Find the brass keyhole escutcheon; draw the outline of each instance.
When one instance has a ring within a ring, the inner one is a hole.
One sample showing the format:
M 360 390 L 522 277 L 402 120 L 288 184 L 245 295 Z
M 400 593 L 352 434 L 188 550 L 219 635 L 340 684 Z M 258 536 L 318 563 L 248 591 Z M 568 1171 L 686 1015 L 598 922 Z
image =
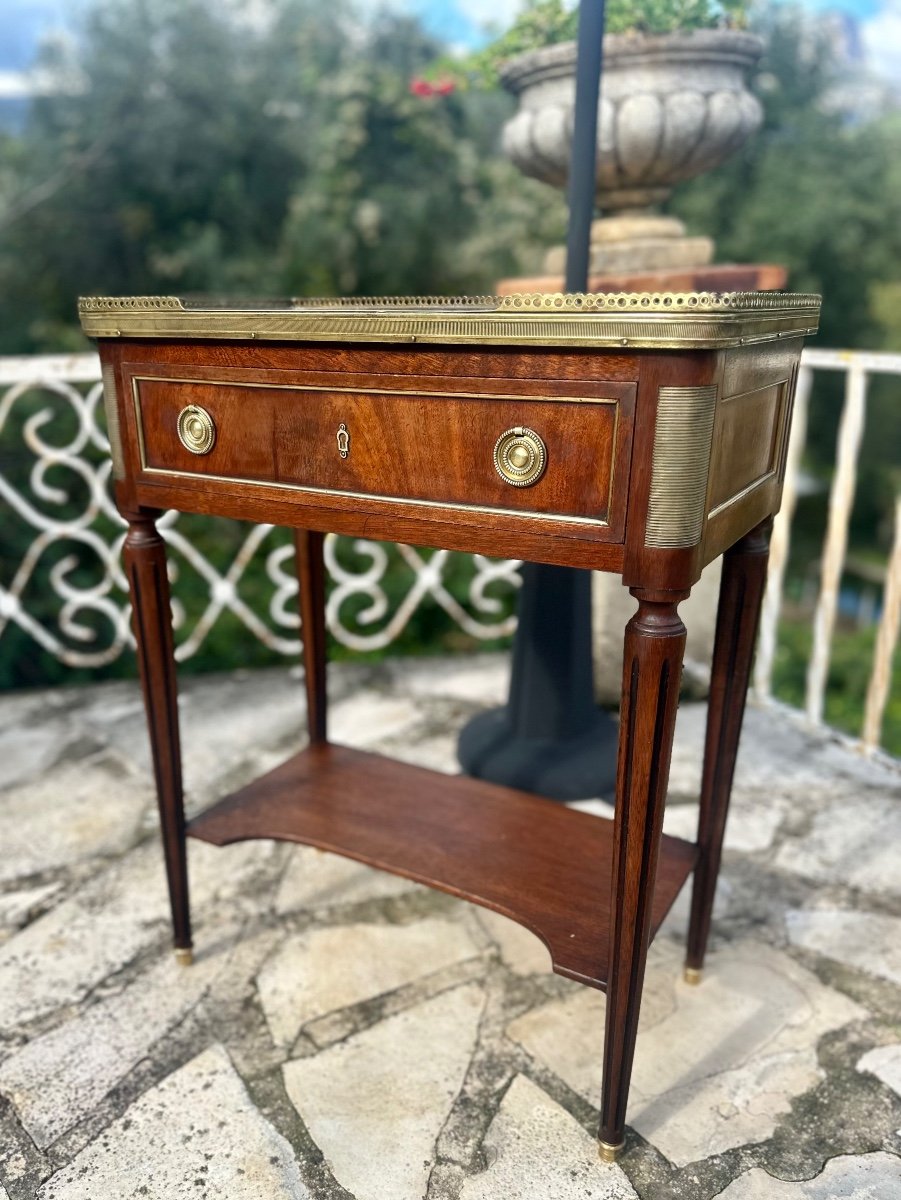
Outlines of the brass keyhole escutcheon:
M 342 422 L 339 426 L 336 436 L 339 453 L 342 459 L 347 459 L 349 452 L 350 440 L 350 436 L 345 423 Z
M 211 415 L 202 407 L 195 405 L 187 405 L 179 414 L 177 421 L 177 431 L 179 439 L 184 447 L 193 454 L 203 455 L 209 453 L 215 444 L 216 436 L 216 427 Z
M 542 438 L 534 431 L 525 427 L 514 427 L 501 435 L 495 444 L 493 456 L 495 468 L 503 480 L 513 486 L 525 487 L 536 483 L 543 473 L 547 462 L 547 450 Z

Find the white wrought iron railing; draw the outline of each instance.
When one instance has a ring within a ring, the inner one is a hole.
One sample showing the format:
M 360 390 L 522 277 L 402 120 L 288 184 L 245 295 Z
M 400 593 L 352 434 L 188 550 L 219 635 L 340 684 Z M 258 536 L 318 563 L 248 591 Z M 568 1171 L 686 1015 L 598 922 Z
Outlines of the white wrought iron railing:
M 111 499 L 98 358 L 86 355 L 0 358 L 0 499 L 27 529 L 30 540 L 19 561 L 0 578 L 0 638 L 11 622 L 65 665 L 93 668 L 113 662 L 130 642 L 126 582 L 119 563 L 123 527 Z M 845 402 L 839 429 L 807 681 L 805 711 L 812 724 L 823 723 L 828 670 L 835 629 L 870 375 L 901 375 L 901 354 L 804 350 L 797 395 L 783 506 L 774 530 L 754 680 L 758 700 L 771 698 L 792 524 L 814 376 L 817 371 L 843 371 L 846 376 Z M 472 556 L 465 604 L 447 588 L 448 551 L 424 554 L 414 548 L 354 539 L 350 549 L 364 565 L 355 571 L 337 551 L 337 539 L 329 537 L 326 550 L 331 586 L 327 615 L 330 631 L 340 643 L 356 650 L 382 649 L 398 638 L 422 603 L 438 603 L 461 630 L 480 640 L 511 634 L 515 621 L 497 591 L 518 587 L 517 562 Z M 199 574 L 207 591 L 203 610 L 189 626 L 182 607 L 174 605 L 179 660 L 196 654 L 221 616 L 228 611 L 268 648 L 289 657 L 299 653 L 291 546 L 271 544 L 272 525 L 252 526 L 226 569 L 213 565 L 184 531 L 179 514 L 169 512 L 160 521 L 177 571 L 181 561 Z M 890 688 L 901 619 L 901 497 L 899 501 L 860 739 L 864 750 L 877 748 Z M 56 560 L 48 577 L 60 604 L 54 626 L 29 613 L 28 586 L 43 556 L 58 543 L 73 550 L 80 545 L 97 558 L 93 583 L 76 580 L 77 556 L 72 552 Z M 252 560 L 261 556 L 271 589 L 267 621 L 241 598 L 239 586 Z M 2 464 L 22 448 L 31 457 L 26 487 L 12 483 Z M 404 570 L 403 596 L 390 601 L 385 585 L 392 553 Z M 52 433 L 60 428 L 60 405 L 76 431 L 66 440 L 54 443 Z M 32 399 L 20 431 L 12 431 L 12 413 L 27 395 Z M 73 516 L 73 488 L 60 483 L 61 469 L 83 495 L 83 502 Z M 110 633 L 99 645 L 98 616 Z
M 778 629 L 793 518 L 797 501 L 801 459 L 806 441 L 814 372 L 839 371 L 846 375 L 844 402 L 838 432 L 835 463 L 830 492 L 827 527 L 823 546 L 819 591 L 813 615 L 813 640 L 806 682 L 805 713 L 813 725 L 823 724 L 829 665 L 836 625 L 840 582 L 846 558 L 859 455 L 865 420 L 869 377 L 874 374 L 901 376 L 901 354 L 823 350 L 804 349 L 798 384 L 782 506 L 772 534 L 768 582 L 763 607 L 754 678 L 755 693 L 762 701 L 771 698 Z M 901 497 L 897 498 L 895 511 L 894 542 L 889 561 L 860 738 L 861 747 L 870 753 L 880 745 L 882 725 L 891 687 L 892 671 L 901 620 Z
M 103 424 L 99 358 L 93 354 L 0 358 L 0 560 L 9 557 L 10 519 L 24 523 L 30 540 L 19 561 L 0 578 L 0 637 L 12 622 L 61 662 L 71 667 L 99 667 L 113 662 L 131 641 L 126 581 L 119 562 L 124 526 L 112 502 L 107 438 Z M 332 582 L 327 613 L 329 628 L 339 642 L 356 650 L 377 650 L 393 643 L 425 600 L 438 604 L 462 631 L 478 639 L 494 639 L 512 633 L 515 621 L 501 593 L 519 587 L 518 562 L 471 555 L 466 604 L 445 585 L 450 553 L 443 550 L 425 554 L 410 546 L 387 547 L 374 541 L 354 540 L 340 558 L 335 537 L 328 537 L 325 552 Z M 214 565 L 184 531 L 185 520 L 171 511 L 159 523 L 168 543 L 173 572 L 187 566 L 200 576 L 208 593 L 203 611 L 188 625 L 183 607 L 173 602 L 179 660 L 196 654 L 223 613 L 229 612 L 269 649 L 290 657 L 300 653 L 291 545 L 272 545 L 272 525 L 251 526 L 230 564 L 224 570 Z M 43 556 L 56 545 L 94 556 L 93 583 L 79 583 L 77 553 L 58 558 L 50 572 L 49 581 L 60 603 L 54 627 L 29 612 L 28 589 Z M 241 598 L 239 586 L 250 564 L 260 555 L 271 587 L 267 621 Z M 2 466 L 18 454 L 30 455 L 26 486 L 16 485 Z M 393 575 L 402 580 L 403 596 L 390 603 L 385 585 L 391 555 L 397 560 Z M 18 429 L 12 429 L 14 413 L 28 397 L 28 410 Z M 75 431 L 60 442 L 58 431 L 68 427 Z M 357 571 L 346 564 L 349 556 L 363 564 Z M 101 645 L 98 624 L 109 630 Z

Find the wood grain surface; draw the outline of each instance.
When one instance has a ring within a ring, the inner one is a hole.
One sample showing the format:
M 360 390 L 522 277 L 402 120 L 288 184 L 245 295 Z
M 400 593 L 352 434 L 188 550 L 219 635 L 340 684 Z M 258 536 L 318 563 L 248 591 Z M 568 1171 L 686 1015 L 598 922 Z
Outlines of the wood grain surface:
M 401 393 L 312 390 L 142 379 L 137 387 L 147 468 L 367 495 L 581 517 L 607 523 L 610 517 L 617 425 L 627 434 L 616 397 L 600 400 L 461 398 L 422 391 Z M 535 430 L 547 447 L 547 467 L 538 482 L 526 487 L 511 486 L 498 475 L 492 459 L 496 440 L 508 429 L 521 426 Z M 186 405 L 201 405 L 216 424 L 216 441 L 209 453 L 198 455 L 185 448 L 177 436 L 177 416 Z M 339 428 L 347 433 L 348 450 L 343 458 L 336 441 Z
M 766 520 L 724 554 L 711 677 L 703 766 L 698 835 L 699 857 L 694 879 L 686 965 L 695 970 L 702 969 L 708 940 L 729 805 L 763 596 L 766 585 L 771 519 Z
M 307 708 L 307 727 L 311 743 L 321 743 L 327 740 L 327 633 L 325 615 L 326 593 L 326 569 L 324 559 L 324 533 L 317 531 L 295 530 L 295 558 L 298 580 L 298 594 L 301 622 L 301 636 Z
M 625 633 L 611 895 L 610 958 L 599 1138 L 611 1147 L 622 1144 L 648 947 L 655 931 L 654 906 L 666 867 L 662 827 L 687 629 L 678 614 L 678 604 L 687 593 L 655 593 L 632 588 L 640 607 L 627 625 Z
M 132 605 L 132 620 L 151 749 L 173 926 L 174 947 L 187 951 L 192 945 L 185 844 L 185 822 L 176 673 L 170 597 L 165 544 L 154 520 L 160 513 L 145 512 L 124 512 L 129 524 L 123 547 L 123 559 Z
M 317 744 L 225 799 L 189 824 L 188 835 L 220 845 L 261 836 L 300 842 L 344 855 L 496 910 L 532 930 L 549 948 L 555 972 L 602 989 L 607 981 L 613 822 L 537 797 L 462 776 L 449 776 L 333 744 Z M 651 922 L 656 932 L 695 862 L 695 846 L 678 839 L 663 837 Z

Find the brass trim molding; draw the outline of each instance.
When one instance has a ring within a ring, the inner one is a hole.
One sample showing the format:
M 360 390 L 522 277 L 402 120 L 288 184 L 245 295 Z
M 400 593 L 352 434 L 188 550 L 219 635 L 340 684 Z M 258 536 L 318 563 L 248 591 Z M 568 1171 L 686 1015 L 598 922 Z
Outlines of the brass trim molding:
M 652 464 L 652 473 L 645 539 L 645 546 L 662 549 L 685 548 L 696 545 L 700 540 L 703 529 L 717 390 L 715 385 L 695 387 L 660 387 Z
M 125 466 L 115 378 L 115 368 L 107 362 L 101 369 L 103 399 L 114 478 L 120 480 L 125 478 Z
M 551 522 L 561 527 L 605 529 L 611 528 L 609 521 L 599 518 L 584 517 L 563 513 L 550 513 L 470 503 L 429 500 L 403 495 L 387 495 L 355 490 L 328 488 L 302 484 L 285 483 L 262 479 L 247 478 L 237 475 L 223 476 L 206 472 L 202 474 L 174 469 L 145 466 L 141 470 L 145 477 L 178 479 L 229 484 L 234 483 L 266 489 L 318 496 L 332 496 L 381 503 L 401 504 L 413 507 L 427 508 L 464 514 L 473 513 L 521 518 L 532 521 Z M 620 541 L 615 542 L 604 539 L 598 542 L 604 545 L 622 545 Z
M 292 385 L 136 374 L 131 376 L 132 404 L 135 416 L 140 471 L 145 476 L 244 484 L 258 487 L 304 494 L 360 499 L 368 501 L 400 503 L 416 507 L 427 507 L 464 513 L 471 512 L 519 517 L 566 526 L 610 529 L 609 517 L 612 508 L 615 465 L 615 451 L 620 409 L 618 399 L 610 398 L 587 399 L 575 398 L 575 402 L 586 402 L 614 406 L 614 427 L 611 445 L 611 471 L 607 496 L 607 517 L 588 517 L 565 513 L 546 513 L 533 510 L 449 501 L 430 500 L 403 495 L 372 493 L 363 491 L 244 477 L 240 475 L 220 475 L 205 471 L 201 474 L 192 471 L 150 466 L 147 459 L 140 383 L 192 383 L 217 386 L 317 392 L 322 391 L 367 395 L 376 390 L 386 394 L 406 395 L 401 391 L 300 384 Z M 465 396 L 482 399 L 534 399 L 530 397 L 503 395 L 496 396 L 477 393 L 451 393 L 418 391 L 418 396 Z M 570 397 L 555 398 L 565 402 L 572 402 Z M 534 397 L 540 401 L 551 398 Z
M 86 297 L 78 302 L 82 328 L 91 337 L 325 341 L 415 342 L 461 344 L 503 344 L 692 349 L 722 348 L 816 333 L 821 299 L 813 294 L 761 293 L 628 293 L 568 294 L 533 293 L 498 297 L 440 297 L 316 298 L 271 302 L 246 302 L 229 305 L 169 297 Z
M 248 380 L 241 378 L 216 378 L 203 375 L 157 375 L 135 374 L 131 378 L 153 382 L 224 386 L 233 386 L 242 390 L 251 389 L 308 392 L 325 392 L 358 395 L 384 395 L 418 397 L 461 398 L 477 400 L 503 400 L 531 403 L 587 404 L 617 406 L 621 403 L 621 397 L 589 397 L 578 395 L 529 394 L 521 391 L 505 392 L 483 392 L 453 391 L 398 387 L 388 388 L 349 386 L 334 384 L 295 383 Z M 599 380 L 601 384 L 612 381 Z

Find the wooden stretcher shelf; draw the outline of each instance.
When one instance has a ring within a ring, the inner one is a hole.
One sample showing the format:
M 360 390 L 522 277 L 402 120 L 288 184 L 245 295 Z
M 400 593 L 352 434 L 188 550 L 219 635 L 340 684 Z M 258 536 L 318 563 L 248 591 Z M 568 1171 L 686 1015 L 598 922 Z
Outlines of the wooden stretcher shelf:
M 465 777 L 446 775 L 334 744 L 315 744 L 189 822 L 188 835 L 219 845 L 259 837 L 301 842 L 350 857 L 503 913 L 533 931 L 548 946 L 555 972 L 603 990 L 608 968 L 613 822 L 524 793 Z M 656 931 L 695 865 L 695 845 L 666 836 L 662 839 L 652 914 L 652 934 Z

